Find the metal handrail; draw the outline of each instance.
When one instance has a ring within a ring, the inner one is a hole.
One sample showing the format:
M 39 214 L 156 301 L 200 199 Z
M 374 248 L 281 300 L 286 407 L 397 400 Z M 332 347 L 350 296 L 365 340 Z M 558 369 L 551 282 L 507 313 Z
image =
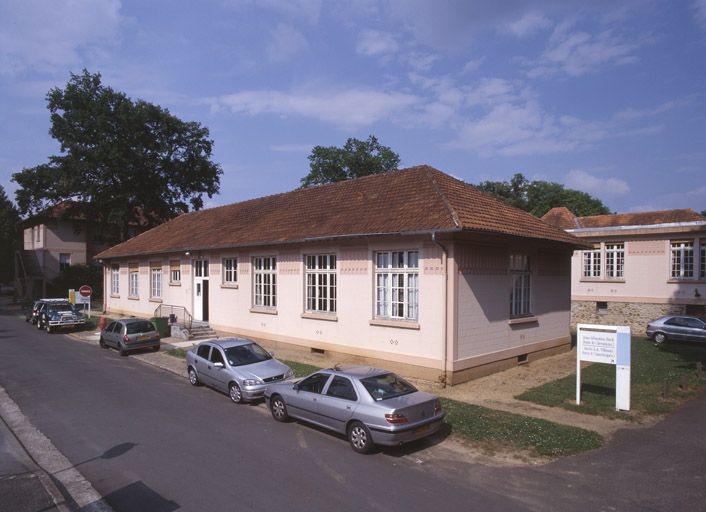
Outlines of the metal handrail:
M 189 311 L 184 306 L 164 304 L 160 304 L 155 310 L 154 317 L 170 317 L 174 315 L 176 319 L 176 323 L 184 326 L 190 332 L 192 328 L 193 318 Z

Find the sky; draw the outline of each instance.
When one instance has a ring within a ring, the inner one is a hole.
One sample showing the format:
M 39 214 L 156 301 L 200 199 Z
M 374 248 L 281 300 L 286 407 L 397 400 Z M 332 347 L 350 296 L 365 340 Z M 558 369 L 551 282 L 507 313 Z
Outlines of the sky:
M 426 163 L 469 183 L 509 180 L 518 171 L 533 180 L 555 181 L 601 199 L 615 213 L 681 208 L 706 209 L 706 0 L 533 0 L 260 0 L 0 0 L 0 185 L 14 199 L 12 173 L 44 163 L 61 149 L 48 133 L 50 124 L 45 95 L 53 87 L 65 87 L 71 73 L 101 73 L 104 85 L 159 105 L 185 121 L 197 121 L 209 128 L 214 144 L 213 160 L 222 166 L 221 192 L 204 203 L 210 207 L 295 189 L 309 170 L 308 156 L 313 146 L 342 146 L 349 137 L 365 139 L 372 134 L 400 155 L 402 168 Z

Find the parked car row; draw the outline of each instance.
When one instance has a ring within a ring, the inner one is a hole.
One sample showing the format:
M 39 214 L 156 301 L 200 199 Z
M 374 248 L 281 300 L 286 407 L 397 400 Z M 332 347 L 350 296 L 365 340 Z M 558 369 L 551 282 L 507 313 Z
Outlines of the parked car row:
M 39 330 L 43 329 L 50 333 L 55 330 L 75 328 L 85 324 L 86 320 L 84 316 L 68 299 L 56 298 L 46 298 L 35 301 L 27 311 L 25 316 L 25 320 L 30 323 L 36 325 Z
M 668 341 L 681 341 L 706 342 L 706 323 L 703 319 L 691 316 L 675 315 L 668 315 L 659 318 L 648 323 L 646 333 L 649 338 L 654 340 L 658 345 Z
M 420 391 L 400 377 L 389 371 L 363 366 L 337 367 L 318 371 L 302 379 L 294 379 L 294 372 L 253 341 L 245 338 L 229 338 L 202 342 L 187 353 L 186 363 L 189 382 L 195 386 L 204 384 L 229 395 L 233 402 L 239 403 L 264 397 L 273 418 L 281 422 L 294 418 L 345 435 L 354 451 L 368 454 L 377 445 L 399 445 L 431 435 L 438 431 L 445 415 L 436 396 Z

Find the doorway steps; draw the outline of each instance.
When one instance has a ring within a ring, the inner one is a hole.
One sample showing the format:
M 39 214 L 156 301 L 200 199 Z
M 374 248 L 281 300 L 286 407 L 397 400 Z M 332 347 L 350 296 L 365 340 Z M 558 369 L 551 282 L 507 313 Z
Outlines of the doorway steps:
M 198 321 L 194 320 L 192 323 L 191 328 L 189 332 L 189 341 L 200 341 L 208 339 L 218 338 L 218 334 L 214 331 L 206 321 Z

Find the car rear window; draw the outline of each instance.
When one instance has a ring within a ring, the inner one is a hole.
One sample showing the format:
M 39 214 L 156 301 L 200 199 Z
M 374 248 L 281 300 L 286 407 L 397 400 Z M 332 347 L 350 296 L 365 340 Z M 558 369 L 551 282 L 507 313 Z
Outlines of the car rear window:
M 395 374 L 393 373 L 388 373 L 371 377 L 361 379 L 360 381 L 373 399 L 377 401 L 384 400 L 416 392 L 417 390 L 414 386 Z
M 148 321 L 140 321 L 138 322 L 134 322 L 126 324 L 126 334 L 131 334 L 151 331 L 155 330 L 155 329 L 152 323 Z

